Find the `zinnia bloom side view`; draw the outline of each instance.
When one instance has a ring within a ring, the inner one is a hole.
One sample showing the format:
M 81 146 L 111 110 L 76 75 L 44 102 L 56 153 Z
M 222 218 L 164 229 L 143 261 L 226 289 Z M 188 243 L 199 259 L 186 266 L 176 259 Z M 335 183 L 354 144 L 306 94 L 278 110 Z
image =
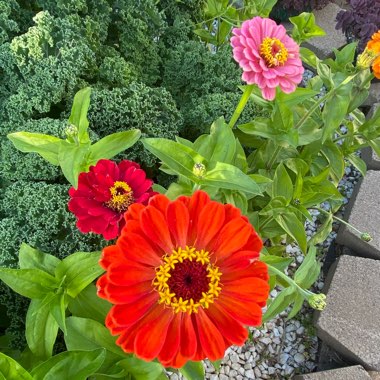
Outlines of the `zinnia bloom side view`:
M 299 47 L 295 41 L 286 34 L 286 29 L 281 25 L 277 25 L 273 20 L 266 18 L 256 17 L 242 23 L 241 28 L 234 28 L 232 32 L 234 35 L 231 39 L 231 44 L 233 48 L 233 56 L 243 70 L 242 80 L 249 84 L 257 84 L 261 90 L 264 98 L 272 101 L 275 97 L 277 87 L 279 86 L 283 92 L 288 93 L 294 92 L 297 86 L 301 81 L 304 70 L 299 54 Z
M 97 281 L 98 295 L 114 304 L 106 318 L 106 325 L 113 335 L 119 335 L 117 342 L 126 353 L 135 353 L 137 357 L 149 361 L 156 358 L 165 366 L 180 368 L 189 360 L 198 361 L 207 358 L 214 360 L 222 358 L 227 348 L 232 345 L 243 345 L 248 336 L 247 326 L 259 326 L 262 320 L 262 309 L 266 304 L 269 292 L 267 265 L 259 260 L 262 242 L 249 222 L 236 207 L 212 201 L 204 191 L 197 191 L 191 196 L 182 196 L 172 202 L 165 195 L 157 195 L 149 200 L 148 206 L 132 204 L 125 214 L 126 223 L 116 244 L 104 249 L 100 263 L 107 272 Z
M 372 67 L 372 71 L 374 75 L 377 79 L 380 79 L 380 30 L 373 34 L 370 39 L 367 43 L 366 47 L 363 53 L 358 56 L 357 63 L 359 67 L 366 68 Z
M 77 226 L 80 231 L 84 233 L 92 232 L 103 235 L 104 238 L 108 240 L 116 238 L 124 224 L 123 216 L 131 204 L 136 203 L 147 204 L 149 198 L 156 194 L 152 189 L 153 181 L 146 178 L 146 174 L 137 163 L 126 160 L 122 161 L 118 164 L 109 160 L 99 160 L 96 165 L 90 167 L 89 172 L 80 174 L 78 180 L 78 188 L 70 188 L 69 193 L 71 198 L 68 204 L 69 210 L 75 214 L 77 218 Z

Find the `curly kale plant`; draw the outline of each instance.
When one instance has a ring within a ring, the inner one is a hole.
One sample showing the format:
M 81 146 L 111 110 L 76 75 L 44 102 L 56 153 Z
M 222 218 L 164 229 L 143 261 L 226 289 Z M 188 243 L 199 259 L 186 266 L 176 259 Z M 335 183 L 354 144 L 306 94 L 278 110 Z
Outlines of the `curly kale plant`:
M 239 98 L 240 72 L 232 58 L 228 47 L 220 48 L 215 54 L 202 44 L 193 32 L 194 24 L 202 20 L 204 0 L 146 0 L 142 1 L 126 0 L 0 0 L 0 251 L 0 265 L 11 267 L 16 265 L 19 245 L 25 242 L 41 250 L 63 257 L 75 251 L 100 250 L 104 243 L 93 235 L 82 235 L 77 230 L 74 216 L 67 211 L 68 186 L 58 167 L 49 164 L 36 154 L 18 152 L 6 137 L 10 133 L 21 131 L 46 134 L 63 138 L 74 95 L 81 88 L 92 87 L 92 96 L 88 117 L 94 140 L 119 131 L 138 128 L 144 137 L 159 137 L 171 139 L 178 135 L 194 138 L 208 130 L 211 122 L 220 116 L 229 118 Z M 22 318 L 26 305 L 4 286 L 0 284 L 0 301 L 9 316 L 7 325 L 13 341 L 21 348 L 23 340 Z M 133 148 L 117 157 L 136 160 L 163 184 L 162 174 L 157 174 L 159 160 L 137 143 Z M 241 121 L 252 117 L 257 111 L 253 105 L 244 111 Z M 0 316 L 0 328 L 4 325 Z
M 371 35 L 380 29 L 380 2 L 371 0 L 349 0 L 350 9 L 340 11 L 337 15 L 337 20 L 336 29 L 340 29 L 349 37 L 353 37 L 359 41 L 358 47 L 360 51 L 363 50 L 367 42 L 371 37 Z

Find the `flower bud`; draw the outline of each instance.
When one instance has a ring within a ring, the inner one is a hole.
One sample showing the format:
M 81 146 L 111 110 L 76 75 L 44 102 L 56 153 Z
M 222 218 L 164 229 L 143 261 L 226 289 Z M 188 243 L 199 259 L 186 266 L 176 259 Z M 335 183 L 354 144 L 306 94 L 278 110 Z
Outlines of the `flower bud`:
M 368 233 L 362 233 L 360 237 L 362 240 L 366 242 L 370 242 L 372 239 L 371 235 Z
M 308 302 L 310 306 L 314 309 L 322 311 L 326 306 L 326 301 L 325 303 L 326 297 L 326 295 L 322 293 L 318 294 L 314 294 L 308 298 Z
M 78 133 L 78 129 L 75 125 L 71 124 L 69 124 L 65 129 L 64 134 L 65 132 L 66 138 L 69 142 L 75 142 L 77 139 Z
M 193 172 L 193 174 L 199 178 L 202 178 L 204 175 L 206 171 L 206 168 L 204 164 L 200 163 L 195 163 L 197 164 L 194 164 L 192 172 Z
M 361 69 L 366 69 L 370 68 L 377 56 L 376 52 L 367 48 L 358 56 L 357 61 L 357 67 Z

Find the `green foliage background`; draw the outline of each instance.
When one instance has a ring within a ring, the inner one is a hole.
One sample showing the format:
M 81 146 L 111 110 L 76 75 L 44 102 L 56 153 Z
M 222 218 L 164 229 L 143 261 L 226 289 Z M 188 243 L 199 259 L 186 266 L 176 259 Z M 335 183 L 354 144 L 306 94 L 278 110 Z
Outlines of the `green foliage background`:
M 75 217 L 67 211 L 68 192 L 69 186 L 57 167 L 51 165 L 35 154 L 24 154 L 16 150 L 5 136 L 9 133 L 19 131 L 46 133 L 63 138 L 74 95 L 79 89 L 88 86 L 92 86 L 92 98 L 88 116 L 93 140 L 118 131 L 139 128 L 143 137 L 160 137 L 172 139 L 178 134 L 193 139 L 208 130 L 211 122 L 220 116 L 230 118 L 240 97 L 236 86 L 240 84 L 240 71 L 233 61 L 230 48 L 226 45 L 215 52 L 201 42 L 193 32 L 193 25 L 201 19 L 203 0 L 143 0 L 0 0 L 0 266 L 16 267 L 19 245 L 23 242 L 62 258 L 76 251 L 94 251 L 107 243 L 95 235 L 83 235 L 75 228 Z M 0 283 L 0 304 L 7 311 L 1 310 L 0 327 L 11 334 L 13 347 L 24 347 L 24 330 L 25 300 Z M 158 160 L 139 143 L 118 157 L 136 160 L 147 170 L 150 176 L 157 178 Z M 250 120 L 258 112 L 253 105 L 244 110 L 242 122 Z

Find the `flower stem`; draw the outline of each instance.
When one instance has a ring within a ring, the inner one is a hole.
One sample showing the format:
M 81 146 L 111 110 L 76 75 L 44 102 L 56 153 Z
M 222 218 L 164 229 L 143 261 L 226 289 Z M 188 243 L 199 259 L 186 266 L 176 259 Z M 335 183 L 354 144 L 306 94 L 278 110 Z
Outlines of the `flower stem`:
M 284 280 L 291 286 L 295 287 L 302 295 L 305 299 L 309 299 L 312 296 L 316 294 L 308 290 L 306 290 L 302 288 L 292 279 L 284 273 L 273 266 L 269 265 L 271 264 L 265 263 L 268 267 L 269 274 L 275 275 L 282 278 Z
M 336 87 L 334 88 L 321 98 L 317 100 L 309 110 L 309 111 L 305 113 L 303 117 L 297 123 L 294 128 L 299 129 L 305 122 L 308 118 L 308 117 L 312 115 L 317 108 L 324 102 L 334 95 L 337 91 L 339 89 L 354 79 L 359 73 L 355 73 L 354 75 L 349 76 L 344 80 Z
M 245 88 L 241 98 L 237 107 L 234 112 L 230 121 L 228 125 L 232 129 L 233 129 L 236 123 L 245 107 L 248 100 L 253 90 L 254 86 L 255 85 L 247 85 Z
M 362 234 L 363 233 L 356 228 L 344 220 L 338 217 L 323 209 L 318 207 L 314 207 L 310 209 L 315 209 L 326 215 L 332 215 L 333 218 L 339 222 L 344 224 L 351 228 L 360 234 Z

